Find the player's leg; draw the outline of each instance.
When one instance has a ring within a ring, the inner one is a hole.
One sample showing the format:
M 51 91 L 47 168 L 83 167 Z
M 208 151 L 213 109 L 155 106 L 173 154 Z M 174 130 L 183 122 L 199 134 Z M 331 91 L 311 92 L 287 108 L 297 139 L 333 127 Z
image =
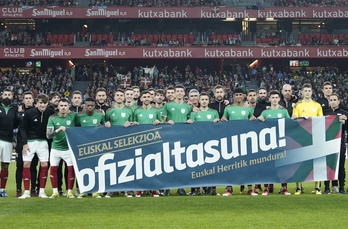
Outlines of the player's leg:
M 41 169 L 39 175 L 40 184 L 39 189 L 39 197 L 43 198 L 47 198 L 47 196 L 45 193 L 45 189 L 47 181 L 48 171 L 48 159 L 49 155 L 48 150 L 48 145 L 46 141 L 40 141 L 38 145 L 37 155 L 40 162 Z
M 62 158 L 66 163 L 68 172 L 67 191 L 67 197 L 69 198 L 73 198 L 75 197 L 72 192 L 75 181 L 75 175 L 73 165 L 72 156 L 71 158 L 72 152 L 69 150 L 65 150 L 67 151 L 61 151 L 62 153 Z
M 13 147 L 12 142 L 0 141 L 0 158 L 1 164 L 0 183 L 0 197 L 8 197 L 8 196 L 5 190 L 8 178 L 9 171 L 8 170 L 10 162 L 11 162 L 12 152 Z
M 50 158 L 50 176 L 51 184 L 53 191 L 52 196 L 51 194 L 50 198 L 55 198 L 59 197 L 58 186 L 58 176 L 57 172 L 59 164 L 61 160 L 60 153 L 62 151 L 54 150 L 56 149 L 51 149 Z
M 23 175 L 22 173 L 24 187 L 24 191 L 23 195 L 20 196 L 19 199 L 24 199 L 29 198 L 31 197 L 30 192 L 30 188 L 31 174 L 30 167 L 32 159 L 33 158 L 35 153 L 36 153 L 36 144 L 33 142 L 28 142 L 29 150 L 23 154 Z

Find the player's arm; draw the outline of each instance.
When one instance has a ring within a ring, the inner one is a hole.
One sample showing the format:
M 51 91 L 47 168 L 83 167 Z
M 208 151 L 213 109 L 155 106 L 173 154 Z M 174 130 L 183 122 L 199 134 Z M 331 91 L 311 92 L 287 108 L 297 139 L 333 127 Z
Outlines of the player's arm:
M 264 110 L 259 117 L 257 119 L 262 122 L 266 121 L 265 120 L 264 116 L 265 116 Z
M 153 125 L 157 125 L 162 124 L 162 120 L 161 113 L 159 110 L 157 110 L 156 115 L 156 119 L 153 123 Z
M 213 122 L 215 123 L 220 121 L 218 112 L 215 110 L 214 111 L 214 117 Z
M 228 118 L 228 112 L 226 108 L 225 108 L 223 116 L 221 119 L 221 121 L 225 121 L 224 122 L 228 121 L 227 116 Z
M 28 115 L 25 115 L 25 112 L 23 118 L 22 123 L 19 128 L 19 133 L 22 139 L 23 143 L 23 147 L 22 151 L 23 155 L 26 155 L 28 151 L 30 151 L 29 147 L 27 143 L 27 136 L 28 122 L 31 120 L 28 120 Z

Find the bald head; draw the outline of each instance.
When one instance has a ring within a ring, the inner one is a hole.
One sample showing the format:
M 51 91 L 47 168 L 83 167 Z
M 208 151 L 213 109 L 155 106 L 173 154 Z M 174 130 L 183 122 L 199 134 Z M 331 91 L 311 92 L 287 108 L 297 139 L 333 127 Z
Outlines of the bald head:
M 285 100 L 290 100 L 292 95 L 292 88 L 290 84 L 285 84 L 282 88 L 282 94 Z

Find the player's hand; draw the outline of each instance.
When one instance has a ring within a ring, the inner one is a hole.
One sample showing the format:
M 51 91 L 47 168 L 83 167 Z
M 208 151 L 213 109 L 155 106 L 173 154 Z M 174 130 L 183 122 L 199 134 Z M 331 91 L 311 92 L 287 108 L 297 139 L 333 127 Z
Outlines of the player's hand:
M 195 112 L 199 112 L 201 110 L 197 107 L 193 107 L 192 111 Z
M 190 119 L 188 120 L 187 121 L 188 124 L 192 124 L 194 122 Z
M 107 128 L 110 128 L 111 127 L 111 123 L 108 121 L 103 125 Z
M 266 121 L 265 120 L 263 116 L 259 116 L 257 119 L 262 122 Z
M 225 106 L 229 105 L 230 101 L 229 103 L 229 100 L 224 100 L 224 102 Z
M 28 144 L 24 144 L 26 145 L 23 145 L 22 153 L 23 155 L 27 155 L 29 153 L 27 152 L 31 152 L 30 151 Z
M 124 125 L 125 128 L 129 127 L 132 123 L 128 121 L 126 121 Z
M 174 122 L 171 120 L 170 119 L 167 123 L 171 125 L 174 125 Z
M 153 122 L 153 126 L 154 124 L 155 126 L 160 124 L 161 122 L 157 119 Z
M 251 121 L 256 120 L 256 117 L 254 115 L 250 117 L 249 120 Z
M 24 105 L 20 105 L 19 107 L 18 105 L 18 112 L 23 112 L 24 111 L 23 106 Z
M 213 123 L 219 122 L 221 120 L 217 119 L 215 119 L 214 118 Z
M 65 132 L 66 131 L 66 127 L 65 126 L 61 126 L 60 128 L 59 126 L 59 130 Z
M 133 122 L 133 125 L 139 125 L 139 123 L 137 122 Z
M 221 121 L 226 122 L 228 121 L 226 117 L 222 117 L 221 120 Z

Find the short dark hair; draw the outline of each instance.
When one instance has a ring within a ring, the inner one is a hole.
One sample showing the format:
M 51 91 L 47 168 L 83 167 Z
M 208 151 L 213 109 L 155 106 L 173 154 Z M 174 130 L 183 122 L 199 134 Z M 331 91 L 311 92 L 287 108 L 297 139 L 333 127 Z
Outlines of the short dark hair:
M 280 92 L 276 90 L 271 90 L 269 94 L 270 96 L 273 95 L 278 95 L 280 98 Z
M 335 96 L 339 99 L 337 100 L 340 100 L 340 96 L 336 93 L 333 93 L 329 96 Z
M 69 100 L 66 98 L 62 98 L 58 101 L 60 102 L 64 102 L 69 103 Z
M 85 102 L 94 102 L 95 103 L 96 102 L 94 98 L 90 97 L 89 97 L 85 99 Z
M 48 104 L 49 98 L 50 97 L 45 94 L 39 94 L 37 97 L 38 102 L 40 100 L 44 103 L 46 104 L 47 102 Z
M 49 96 L 49 100 L 51 100 L 55 97 L 58 96 L 60 99 L 61 97 L 60 93 L 56 92 L 52 92 L 54 93 L 50 93 Z
M 164 90 L 163 89 L 159 89 L 155 91 L 155 95 L 160 94 L 164 96 Z
M 249 94 L 250 93 L 255 92 L 256 94 L 256 90 L 252 89 L 249 89 L 247 93 L 248 96 Z
M 186 90 L 184 89 L 186 88 L 182 85 L 180 84 L 175 86 L 175 90 L 179 88 L 182 89 Z
M 23 99 L 25 95 L 31 95 L 33 99 L 34 97 L 34 96 L 32 92 L 31 91 L 27 91 L 23 93 L 22 92 L 22 97 Z
M 123 89 L 119 88 L 117 88 L 114 93 L 115 94 L 117 93 L 115 92 L 120 92 L 124 94 L 125 92 Z
M 243 95 L 244 92 L 242 88 L 236 88 L 233 90 L 233 94 L 240 93 L 242 93 Z
M 225 88 L 221 85 L 217 85 L 214 87 L 214 91 L 215 93 L 217 89 L 223 89 Z
M 106 89 L 102 87 L 96 89 L 96 94 L 99 92 L 105 92 L 106 94 Z
M 140 94 L 140 98 L 143 97 L 141 96 L 145 94 L 149 94 L 151 93 L 147 90 L 145 90 L 141 92 Z
M 174 90 L 175 92 L 175 88 L 170 86 L 171 87 L 167 87 L 166 92 L 166 94 L 168 90 Z
M 74 91 L 73 91 L 72 95 L 77 94 L 81 95 L 82 97 L 82 95 L 81 91 L 77 90 L 76 90 Z
M 331 82 L 327 81 L 323 83 L 322 88 L 325 88 L 323 87 L 328 85 L 332 86 Z

